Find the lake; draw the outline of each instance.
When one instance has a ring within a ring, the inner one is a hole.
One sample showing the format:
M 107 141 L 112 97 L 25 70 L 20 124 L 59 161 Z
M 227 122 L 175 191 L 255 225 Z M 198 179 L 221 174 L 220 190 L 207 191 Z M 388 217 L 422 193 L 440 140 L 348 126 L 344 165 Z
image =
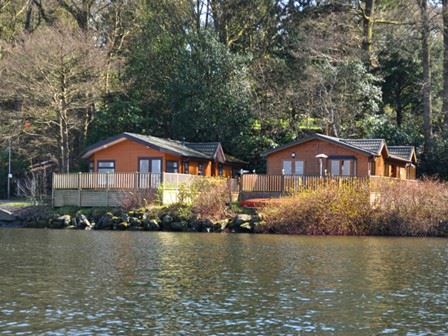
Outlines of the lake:
M 307 335 L 448 335 L 448 240 L 425 238 L 315 237 L 263 235 L 84 231 L 24 229 L 0 229 L 0 335 L 92 335 Z

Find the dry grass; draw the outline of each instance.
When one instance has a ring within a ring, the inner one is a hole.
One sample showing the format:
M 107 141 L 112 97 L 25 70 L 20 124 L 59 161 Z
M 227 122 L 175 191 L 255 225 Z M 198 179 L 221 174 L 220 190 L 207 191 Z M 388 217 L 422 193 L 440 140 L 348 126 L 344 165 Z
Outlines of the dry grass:
M 373 189 L 381 194 L 377 203 L 372 206 L 370 202 L 369 187 L 365 185 L 344 186 L 340 187 L 334 186 L 321 187 L 316 190 L 300 193 L 269 205 L 264 210 L 266 221 L 265 232 L 293 234 L 326 235 L 392 235 L 415 236 L 448 236 L 448 184 L 432 180 L 427 180 L 414 183 L 399 181 L 394 182 L 385 180 L 377 183 Z
M 192 199 L 192 211 L 194 215 L 199 218 L 206 219 L 217 220 L 225 218 L 229 215 L 230 209 L 229 205 L 230 203 L 230 190 L 227 181 L 222 179 L 205 179 L 200 181 L 200 184 L 193 186 L 198 191 Z

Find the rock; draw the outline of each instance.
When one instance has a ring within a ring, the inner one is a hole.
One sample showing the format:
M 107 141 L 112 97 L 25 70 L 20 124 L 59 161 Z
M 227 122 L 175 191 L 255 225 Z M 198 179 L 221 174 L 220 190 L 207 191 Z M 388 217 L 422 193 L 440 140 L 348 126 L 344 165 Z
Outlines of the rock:
M 62 215 L 64 216 L 59 216 L 49 221 L 48 226 L 49 228 L 58 229 L 64 228 L 70 225 L 71 223 L 71 216 L 69 215 Z
M 215 223 L 214 222 L 214 227 L 215 231 L 224 231 L 227 227 L 229 224 L 230 220 L 228 219 L 222 219 L 224 220 L 220 220 Z
M 75 225 L 70 225 L 65 228 L 66 229 L 72 230 L 77 229 L 77 226 Z
M 159 230 L 160 228 L 160 226 L 156 219 L 147 219 L 143 221 L 144 229 L 148 231 L 152 231 Z
M 14 222 L 16 220 L 16 216 L 11 212 L 7 210 L 1 209 L 0 210 L 0 221 L 5 222 Z
M 162 223 L 165 224 L 169 224 L 173 222 L 173 217 L 172 217 L 169 215 L 164 215 L 162 219 Z
M 247 222 L 244 223 L 239 226 L 240 229 L 248 230 L 246 231 L 252 231 L 253 228 L 251 223 Z
M 142 227 L 142 223 L 141 220 L 136 217 L 130 217 L 129 222 L 130 226 L 134 228 L 141 227 Z
M 184 221 L 180 221 L 178 222 L 172 222 L 170 225 L 170 229 L 173 231 L 185 231 L 188 227 L 188 222 Z
M 95 225 L 95 229 L 112 229 L 113 227 L 113 217 L 114 217 L 112 213 L 108 212 L 99 218 L 97 225 Z
M 241 224 L 249 222 L 252 220 L 252 216 L 247 214 L 239 214 L 234 217 L 232 225 L 237 227 L 241 226 Z
M 129 225 L 130 226 L 128 222 L 121 222 L 114 226 L 115 229 L 120 230 L 124 230 L 128 229 Z
M 121 215 L 121 221 L 124 222 L 129 222 L 130 218 L 130 216 L 126 213 L 125 213 Z
M 92 228 L 92 225 L 88 219 L 84 214 L 78 214 L 77 218 L 78 220 L 78 226 L 82 229 L 88 228 L 86 227 Z

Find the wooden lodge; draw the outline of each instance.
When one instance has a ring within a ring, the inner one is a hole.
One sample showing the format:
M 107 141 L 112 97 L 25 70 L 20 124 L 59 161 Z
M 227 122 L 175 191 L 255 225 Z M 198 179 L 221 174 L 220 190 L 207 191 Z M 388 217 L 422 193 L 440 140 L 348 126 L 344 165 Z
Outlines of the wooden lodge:
M 143 174 L 151 173 L 157 175 L 164 173 L 185 174 L 204 176 L 214 176 L 231 177 L 236 175 L 239 170 L 245 166 L 245 162 L 225 153 L 219 142 L 191 142 L 181 141 L 125 132 L 97 143 L 87 148 L 82 158 L 89 161 L 89 171 L 93 173 L 133 173 L 137 172 Z
M 343 139 L 317 134 L 273 149 L 263 154 L 267 161 L 267 175 L 246 174 L 234 179 L 236 174 L 246 163 L 225 154 L 219 143 L 190 143 L 128 133 L 124 133 L 96 144 L 87 149 L 83 157 L 90 162 L 90 173 L 58 174 L 53 175 L 53 193 L 52 198 L 54 206 L 118 206 L 126 193 L 144 192 L 157 189 L 161 190 L 163 203 L 176 203 L 178 192 L 181 186 L 190 186 L 196 179 L 215 177 L 219 177 L 228 183 L 230 192 L 241 199 L 265 197 L 278 197 L 329 185 L 338 186 L 362 184 L 368 186 L 372 196 L 375 192 L 375 181 L 383 180 L 415 182 L 416 174 L 416 156 L 414 146 L 387 146 L 383 139 Z
M 316 133 L 312 135 L 270 150 L 264 153 L 267 163 L 267 175 L 317 176 L 348 177 L 360 177 L 379 176 L 403 179 L 416 179 L 416 155 L 414 146 L 387 146 L 385 139 L 345 139 L 328 136 Z

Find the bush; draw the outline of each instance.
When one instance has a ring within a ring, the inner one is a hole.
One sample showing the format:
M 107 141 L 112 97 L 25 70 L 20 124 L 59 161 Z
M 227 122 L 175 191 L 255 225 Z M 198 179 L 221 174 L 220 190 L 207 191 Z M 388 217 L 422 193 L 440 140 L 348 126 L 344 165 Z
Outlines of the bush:
M 156 190 L 150 189 L 144 190 L 146 189 L 140 189 L 135 191 L 129 192 L 121 192 L 119 200 L 120 208 L 127 211 L 144 207 L 146 207 L 158 201 L 158 194 Z
M 395 235 L 418 236 L 426 235 L 439 236 L 446 236 L 448 232 L 448 184 L 432 180 L 428 180 L 416 182 L 381 179 L 373 186 L 362 185 L 350 186 L 326 186 L 313 191 L 307 191 L 270 204 L 263 210 L 266 218 L 265 232 L 290 234 L 331 235 Z M 375 204 L 371 204 L 370 191 L 378 192 L 380 196 Z

